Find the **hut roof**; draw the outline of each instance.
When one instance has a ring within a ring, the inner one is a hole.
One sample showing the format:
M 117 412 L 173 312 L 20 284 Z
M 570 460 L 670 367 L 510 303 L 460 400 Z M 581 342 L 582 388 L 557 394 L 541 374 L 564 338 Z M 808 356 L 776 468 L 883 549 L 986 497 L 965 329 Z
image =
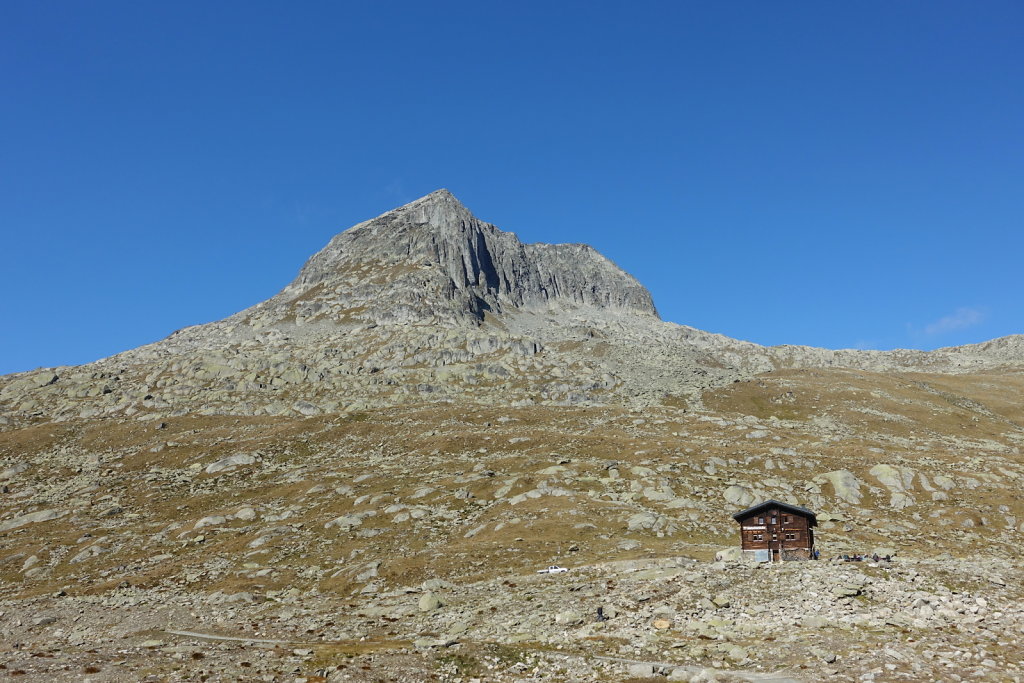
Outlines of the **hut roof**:
M 784 510 L 788 510 L 809 517 L 811 526 L 816 526 L 816 514 L 809 509 L 799 506 L 790 504 L 773 499 L 770 499 L 733 514 L 733 518 L 738 521 L 743 517 L 758 512 L 759 510 L 774 506 Z

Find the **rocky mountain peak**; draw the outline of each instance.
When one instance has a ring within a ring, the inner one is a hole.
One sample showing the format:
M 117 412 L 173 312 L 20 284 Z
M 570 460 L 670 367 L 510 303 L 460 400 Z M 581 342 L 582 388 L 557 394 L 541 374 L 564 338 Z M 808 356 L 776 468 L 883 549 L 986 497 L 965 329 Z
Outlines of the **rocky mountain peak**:
M 377 322 L 448 324 L 482 320 L 487 312 L 496 315 L 517 311 L 604 310 L 658 317 L 649 292 L 635 279 L 588 246 L 579 244 L 524 244 L 514 235 L 478 219 L 446 189 L 442 189 L 342 232 L 305 264 L 296 280 L 262 308 L 282 308 L 282 314 L 330 319 L 358 309 L 360 317 Z
M 472 217 L 471 212 L 448 189 L 442 188 L 387 213 L 403 213 L 407 219 L 417 224 L 426 225 L 442 228 L 455 225 Z

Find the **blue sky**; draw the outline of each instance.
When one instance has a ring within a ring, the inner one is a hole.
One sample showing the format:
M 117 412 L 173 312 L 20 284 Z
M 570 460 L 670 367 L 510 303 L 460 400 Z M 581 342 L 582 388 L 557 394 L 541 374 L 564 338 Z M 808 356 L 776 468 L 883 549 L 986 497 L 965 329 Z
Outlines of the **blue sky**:
M 590 243 L 648 286 L 664 319 L 765 344 L 795 343 L 829 347 L 934 348 L 1024 332 L 1021 262 L 1024 239 L 1024 4 L 1017 2 L 784 3 L 626 2 L 87 2 L 5 0 L 0 9 L 0 373 L 85 362 L 164 337 L 180 327 L 218 319 L 275 294 L 334 233 L 440 187 L 448 187 L 480 217 L 529 241 Z

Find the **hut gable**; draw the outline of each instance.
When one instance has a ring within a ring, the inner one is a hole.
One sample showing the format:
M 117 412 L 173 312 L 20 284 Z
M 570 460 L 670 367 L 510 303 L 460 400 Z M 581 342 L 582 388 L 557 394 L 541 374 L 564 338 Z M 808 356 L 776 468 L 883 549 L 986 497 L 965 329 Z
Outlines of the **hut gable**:
M 740 524 L 741 548 L 745 555 L 751 554 L 775 561 L 793 559 L 809 559 L 813 556 L 814 542 L 813 527 L 817 526 L 816 514 L 807 508 L 770 499 L 734 514 L 733 518 Z

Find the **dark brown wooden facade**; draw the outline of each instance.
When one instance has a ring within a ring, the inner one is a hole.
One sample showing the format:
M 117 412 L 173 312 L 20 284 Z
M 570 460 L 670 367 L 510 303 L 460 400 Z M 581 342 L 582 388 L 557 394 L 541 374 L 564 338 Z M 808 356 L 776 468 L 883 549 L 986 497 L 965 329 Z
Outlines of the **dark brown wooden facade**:
M 766 551 L 759 554 L 765 556 L 771 561 L 812 559 L 814 549 L 814 535 L 813 528 L 817 525 L 815 513 L 805 508 L 773 500 L 769 500 L 732 515 L 740 525 L 741 547 L 744 555 L 758 556 L 757 551 Z

